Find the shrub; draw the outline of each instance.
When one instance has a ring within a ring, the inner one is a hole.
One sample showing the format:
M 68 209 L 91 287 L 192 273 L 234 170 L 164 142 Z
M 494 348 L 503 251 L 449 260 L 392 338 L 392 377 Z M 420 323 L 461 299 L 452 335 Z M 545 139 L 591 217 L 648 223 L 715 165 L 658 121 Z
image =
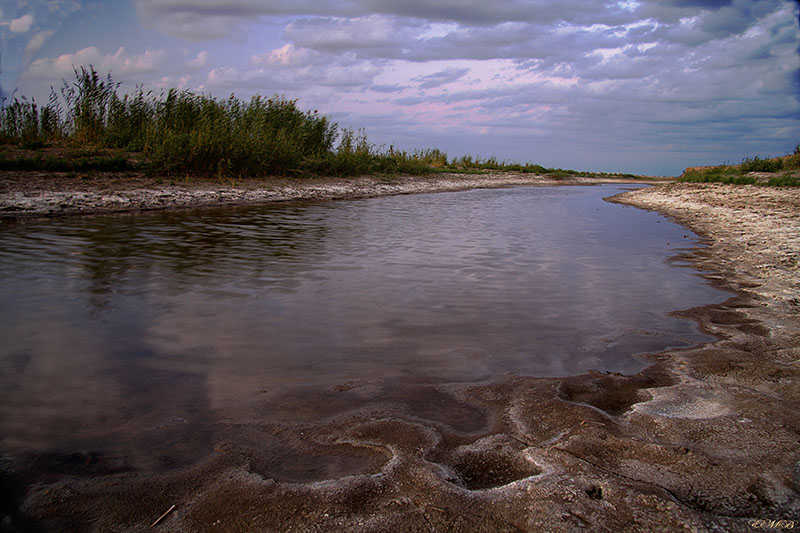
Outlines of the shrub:
M 770 178 L 766 185 L 773 186 L 796 187 L 800 186 L 800 177 L 791 175 L 788 173 L 782 176 Z
M 757 156 L 750 158 L 745 158 L 741 165 L 742 172 L 759 172 L 774 173 L 783 169 L 783 160 L 779 158 L 777 159 L 762 159 Z
M 786 156 L 783 160 L 783 165 L 784 169 L 789 170 L 796 170 L 800 169 L 800 144 L 796 146 L 793 154 Z

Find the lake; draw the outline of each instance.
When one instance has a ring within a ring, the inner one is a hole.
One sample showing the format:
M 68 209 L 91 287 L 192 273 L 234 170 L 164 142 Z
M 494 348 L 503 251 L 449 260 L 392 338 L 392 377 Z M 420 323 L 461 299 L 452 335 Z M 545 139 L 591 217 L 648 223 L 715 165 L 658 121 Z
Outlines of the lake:
M 0 453 L 17 454 L 79 449 L 125 449 L 126 443 L 142 439 L 142 448 L 157 456 L 170 446 L 149 435 L 194 431 L 198 423 L 247 416 L 270 417 L 270 399 L 292 391 L 326 390 L 352 382 L 437 383 L 482 381 L 511 373 L 547 377 L 572 375 L 589 371 L 634 373 L 647 366 L 639 354 L 710 341 L 692 321 L 671 316 L 669 312 L 724 301 L 729 295 L 714 288 L 695 271 L 668 258 L 699 243 L 697 236 L 659 215 L 603 201 L 629 185 L 493 189 L 332 202 L 45 220 L 0 226 Z

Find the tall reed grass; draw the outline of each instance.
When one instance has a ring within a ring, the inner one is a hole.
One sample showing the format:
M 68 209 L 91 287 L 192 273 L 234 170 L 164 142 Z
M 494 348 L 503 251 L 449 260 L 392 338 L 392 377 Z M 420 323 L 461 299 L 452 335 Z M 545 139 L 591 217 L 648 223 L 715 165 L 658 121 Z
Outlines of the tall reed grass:
M 225 100 L 174 89 L 158 94 L 146 92 L 140 87 L 132 94 L 119 95 L 119 85 L 111 77 L 101 78 L 93 67 L 75 69 L 75 83 L 63 83 L 58 93 L 53 89 L 49 103 L 41 107 L 33 100 L 16 99 L 0 111 L 0 142 L 34 148 L 65 141 L 72 149 L 99 147 L 143 154 L 155 172 L 231 176 L 301 172 L 308 166 L 328 171 L 335 156 L 334 143 L 339 134 L 337 125 L 316 111 L 304 112 L 297 108 L 297 101 L 278 96 L 267 99 L 256 95 L 247 103 L 233 96 Z
M 0 108 L 0 144 L 14 144 L 33 150 L 52 145 L 66 145 L 72 153 L 96 153 L 98 149 L 112 152 L 110 156 L 77 162 L 64 161 L 65 170 L 88 165 L 132 168 L 132 163 L 119 163 L 126 158 L 141 161 L 147 170 L 161 174 L 184 174 L 229 177 L 311 174 L 337 176 L 376 174 L 417 174 L 452 171 L 464 172 L 513 171 L 559 176 L 590 174 L 529 164 L 507 163 L 492 157 L 484 159 L 465 156 L 449 160 L 446 153 L 436 148 L 408 151 L 370 144 L 363 130 L 342 128 L 317 111 L 301 111 L 296 102 L 279 95 L 269 98 L 257 96 L 245 102 L 232 95 L 225 99 L 173 89 L 156 94 L 139 86 L 130 94 L 120 94 L 119 87 L 110 74 L 103 78 L 91 66 L 74 69 L 75 81 L 64 81 L 59 90 L 52 89 L 48 103 L 40 107 L 34 100 L 16 99 Z M 56 170 L 59 164 L 56 158 L 40 156 L 10 161 L 0 155 L 0 168 Z

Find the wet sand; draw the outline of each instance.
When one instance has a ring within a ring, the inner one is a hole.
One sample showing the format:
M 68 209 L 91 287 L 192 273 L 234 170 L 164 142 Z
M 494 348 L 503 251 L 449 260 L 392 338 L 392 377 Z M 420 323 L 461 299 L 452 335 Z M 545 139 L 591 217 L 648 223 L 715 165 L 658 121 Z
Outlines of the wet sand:
M 369 381 L 344 382 L 333 387 L 265 398 L 264 407 L 198 430 L 214 436 L 194 463 L 155 471 L 126 471 L 97 451 L 77 451 L 68 455 L 31 457 L 23 465 L 4 458 L 2 525 L 9 530 L 180 531 L 659 531 L 696 530 L 753 531 L 753 520 L 784 520 L 800 528 L 800 345 L 800 245 L 800 190 L 689 184 L 642 189 L 616 197 L 614 201 L 663 212 L 708 239 L 709 246 L 688 251 L 678 259 L 690 262 L 716 284 L 733 292 L 725 303 L 681 312 L 722 340 L 702 347 L 651 355 L 652 366 L 634 376 L 592 373 L 576 377 L 547 379 L 508 375 L 489 383 L 408 383 Z M 149 526 L 173 505 L 177 506 L 154 529 Z M 161 438 L 178 438 L 167 427 Z

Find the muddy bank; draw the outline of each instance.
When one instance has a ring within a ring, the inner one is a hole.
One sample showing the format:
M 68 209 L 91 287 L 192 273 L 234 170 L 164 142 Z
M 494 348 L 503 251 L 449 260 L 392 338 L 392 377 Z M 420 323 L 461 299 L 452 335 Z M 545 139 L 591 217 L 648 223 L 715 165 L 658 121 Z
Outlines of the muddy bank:
M 428 192 L 454 191 L 475 188 L 504 187 L 526 185 L 590 184 L 624 180 L 584 177 L 570 177 L 558 178 L 518 173 L 448 174 L 408 177 L 314 178 L 279 178 L 218 181 L 213 180 L 156 178 L 132 173 L 98 173 L 79 175 L 74 173 L 2 172 L 0 176 L 0 218 L 16 218 L 145 211 L 168 209 L 258 204 L 294 200 L 319 200 L 348 199 Z
M 637 190 L 616 200 L 665 212 L 709 239 L 709 247 L 687 252 L 683 258 L 701 268 L 712 281 L 737 292 L 724 304 L 683 312 L 723 340 L 695 349 L 653 355 L 653 365 L 635 377 L 596 373 L 558 380 L 509 375 L 488 384 L 345 381 L 327 390 L 297 390 L 276 397 L 265 390 L 263 402 L 237 418 L 198 423 L 191 431 L 192 447 L 205 452 L 180 463 L 133 469 L 125 458 L 105 456 L 102 450 L 70 450 L 3 458 L 3 527 L 14 530 L 144 531 L 173 504 L 177 507 L 153 530 L 178 531 L 603 531 L 752 530 L 752 519 L 796 520 L 800 512 L 800 387 L 798 253 L 800 191 L 743 187 L 680 185 Z M 180 421 L 152 429 L 153 447 L 168 441 L 175 449 L 188 445 Z

